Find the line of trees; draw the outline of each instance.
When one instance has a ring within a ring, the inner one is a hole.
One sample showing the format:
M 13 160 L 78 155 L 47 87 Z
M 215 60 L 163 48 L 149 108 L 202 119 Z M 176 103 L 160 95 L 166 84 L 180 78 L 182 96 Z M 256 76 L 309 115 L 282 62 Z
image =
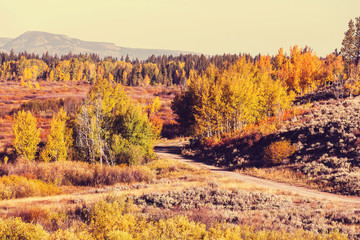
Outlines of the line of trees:
M 151 57 L 145 61 L 133 60 L 124 61 L 111 58 L 100 59 L 95 55 L 74 55 L 70 54 L 61 58 L 53 57 L 46 55 L 40 57 L 25 53 L 13 54 L 0 53 L 0 80 L 14 80 L 21 81 L 25 84 L 30 81 L 40 80 L 57 81 L 85 81 L 93 84 L 100 79 L 106 78 L 117 83 L 130 86 L 149 85 L 180 85 L 185 86 L 190 76 L 191 72 L 204 73 L 209 66 L 212 65 L 220 69 L 227 69 L 236 63 L 240 58 L 244 58 L 251 63 L 255 64 L 266 59 L 269 65 L 267 67 L 271 68 L 272 74 L 279 78 L 288 78 L 288 84 L 292 90 L 299 92 L 304 92 L 314 88 L 314 83 L 309 83 L 314 78 L 318 81 L 324 81 L 331 82 L 335 71 L 339 76 L 344 73 L 344 67 L 343 56 L 346 63 L 350 60 L 355 63 L 359 60 L 354 59 L 348 54 L 349 50 L 343 50 L 344 54 L 334 53 L 322 58 L 317 57 L 313 51 L 307 47 L 301 49 L 295 45 L 290 51 L 290 55 L 285 55 L 283 49 L 280 49 L 278 54 L 272 57 L 259 55 L 255 57 L 248 55 L 229 55 L 206 57 L 203 55 L 181 55 L 177 57 L 167 56 Z M 345 64 L 347 74 L 350 67 L 349 64 Z M 306 75 L 307 79 L 301 75 Z
M 211 63 L 220 68 L 234 62 L 238 59 L 238 55 L 228 55 L 208 57 L 195 55 L 181 55 L 177 57 L 167 56 L 151 57 L 145 61 L 134 60 L 130 62 L 129 58 L 119 60 L 109 57 L 101 60 L 96 54 L 86 55 L 75 55 L 69 54 L 60 58 L 50 56 L 45 53 L 42 57 L 32 54 L 23 53 L 15 54 L 13 52 L 9 54 L 4 53 L 0 53 L 0 80 L 15 80 L 25 82 L 39 80 L 58 81 L 85 81 L 90 83 L 94 83 L 99 79 L 106 78 L 112 81 L 126 85 L 132 86 L 145 85 L 163 85 L 184 84 L 191 70 L 204 71 Z

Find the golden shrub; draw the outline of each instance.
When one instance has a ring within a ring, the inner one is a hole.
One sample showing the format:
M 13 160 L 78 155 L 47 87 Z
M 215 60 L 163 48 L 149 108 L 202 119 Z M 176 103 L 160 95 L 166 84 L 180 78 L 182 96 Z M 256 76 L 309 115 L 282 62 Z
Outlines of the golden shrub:
M 27 239 L 31 240 L 42 239 L 46 239 L 50 236 L 49 235 L 41 226 L 23 222 L 20 218 L 13 218 L 9 219 L 5 219 L 7 220 L 0 219 L 0 239 L 22 239 L 26 240 Z
M 110 231 L 117 230 L 125 232 L 132 232 L 130 231 L 136 227 L 133 227 L 137 224 L 137 220 L 135 216 L 130 214 L 126 214 L 127 208 L 127 204 L 123 201 L 118 201 L 110 202 L 100 201 L 93 206 L 89 213 L 88 219 L 90 223 L 90 227 L 91 231 L 95 237 L 95 238 L 100 239 L 104 239 L 109 232 Z
M 108 232 L 106 238 L 106 239 L 111 240 L 116 240 L 120 239 L 125 240 L 132 240 L 134 239 L 131 234 L 130 234 L 126 232 L 117 230 L 113 230 L 113 231 Z
M 271 143 L 270 145 L 265 148 L 264 153 L 264 160 L 266 164 L 275 165 L 280 164 L 284 161 L 283 160 L 295 153 L 296 149 L 296 147 L 292 145 L 290 141 L 288 140 L 281 140 L 283 141 L 279 141 Z
M 56 186 L 52 184 L 46 183 L 40 180 L 34 179 L 28 179 L 25 177 L 13 175 L 11 176 L 4 176 L 0 178 L 0 199 L 9 199 L 26 197 L 35 196 L 43 196 L 52 195 L 60 193 L 60 189 Z
M 73 230 L 65 229 L 67 230 L 59 229 L 51 235 L 49 239 L 54 240 L 90 240 L 95 239 L 89 232 L 80 230 L 79 229 Z

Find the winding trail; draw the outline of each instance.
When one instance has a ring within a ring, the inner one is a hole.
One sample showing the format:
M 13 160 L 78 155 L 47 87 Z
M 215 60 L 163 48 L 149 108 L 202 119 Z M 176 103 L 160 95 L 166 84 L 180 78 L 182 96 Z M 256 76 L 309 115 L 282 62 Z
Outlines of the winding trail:
M 323 192 L 316 190 L 303 187 L 296 186 L 285 183 L 276 182 L 271 180 L 263 179 L 231 171 L 214 166 L 198 161 L 184 157 L 180 153 L 181 147 L 184 145 L 180 143 L 164 143 L 158 144 L 155 148 L 155 152 L 158 156 L 178 161 L 189 165 L 196 168 L 209 170 L 210 172 L 223 175 L 229 178 L 235 179 L 254 184 L 267 188 L 271 188 L 294 193 L 300 196 L 306 197 L 313 198 L 324 201 L 333 201 L 351 204 L 360 207 L 360 197 L 339 195 L 330 193 Z

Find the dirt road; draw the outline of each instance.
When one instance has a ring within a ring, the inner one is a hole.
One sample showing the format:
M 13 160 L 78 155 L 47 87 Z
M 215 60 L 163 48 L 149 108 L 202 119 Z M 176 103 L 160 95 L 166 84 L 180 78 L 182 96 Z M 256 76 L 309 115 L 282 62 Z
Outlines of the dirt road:
M 162 144 L 158 144 L 155 148 L 155 153 L 160 157 L 171 159 L 184 163 L 188 164 L 196 168 L 205 169 L 212 171 L 211 172 L 227 176 L 227 177 L 258 185 L 262 187 L 277 189 L 284 191 L 291 192 L 300 196 L 312 198 L 316 198 L 323 201 L 336 201 L 338 202 L 355 204 L 360 206 L 360 198 L 358 197 L 347 196 L 339 195 L 318 191 L 313 189 L 309 189 L 304 187 L 300 187 L 287 184 L 259 178 L 227 170 L 190 159 L 186 158 L 179 153 L 180 147 L 181 149 L 181 144 L 177 143 L 166 143 Z
M 344 196 L 322 192 L 316 190 L 290 185 L 285 183 L 281 183 L 269 180 L 262 179 L 223 169 L 190 159 L 185 158 L 178 152 L 181 148 L 181 144 L 177 143 L 167 144 L 159 144 L 155 147 L 155 151 L 158 156 L 188 164 L 196 168 L 209 170 L 213 173 L 223 175 L 229 178 L 235 179 L 257 185 L 264 188 L 277 189 L 286 192 L 291 192 L 295 195 L 316 199 L 323 202 L 337 202 L 352 208 L 360 209 L 360 198 L 356 197 Z M 17 211 L 18 208 L 51 206 L 53 208 L 61 208 L 65 205 L 67 206 L 72 203 L 75 205 L 79 202 L 85 201 L 87 203 L 95 202 L 117 190 L 110 187 L 104 187 L 106 188 L 92 189 L 92 191 L 87 190 L 83 192 L 78 192 L 73 194 L 69 194 L 41 197 L 31 197 L 27 198 L 6 200 L 0 201 L 0 214 L 6 214 L 12 211 Z

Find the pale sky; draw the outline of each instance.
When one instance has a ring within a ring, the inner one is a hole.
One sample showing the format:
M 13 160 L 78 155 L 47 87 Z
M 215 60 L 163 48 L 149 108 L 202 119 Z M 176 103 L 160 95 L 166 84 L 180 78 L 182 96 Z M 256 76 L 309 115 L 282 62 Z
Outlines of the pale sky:
M 265 54 L 275 54 L 281 46 L 288 52 L 289 47 L 296 44 L 302 47 L 309 45 L 320 57 L 333 52 L 335 48 L 340 49 L 342 40 L 349 20 L 360 16 L 360 0 L 354 0 L 215 0 L 82 0 L 0 0 L 0 37 L 9 37 L 14 38 L 27 31 L 41 31 L 59 34 L 64 34 L 70 37 L 88 41 L 97 41 L 112 42 L 123 47 L 183 50 L 208 54 L 238 53 Z

